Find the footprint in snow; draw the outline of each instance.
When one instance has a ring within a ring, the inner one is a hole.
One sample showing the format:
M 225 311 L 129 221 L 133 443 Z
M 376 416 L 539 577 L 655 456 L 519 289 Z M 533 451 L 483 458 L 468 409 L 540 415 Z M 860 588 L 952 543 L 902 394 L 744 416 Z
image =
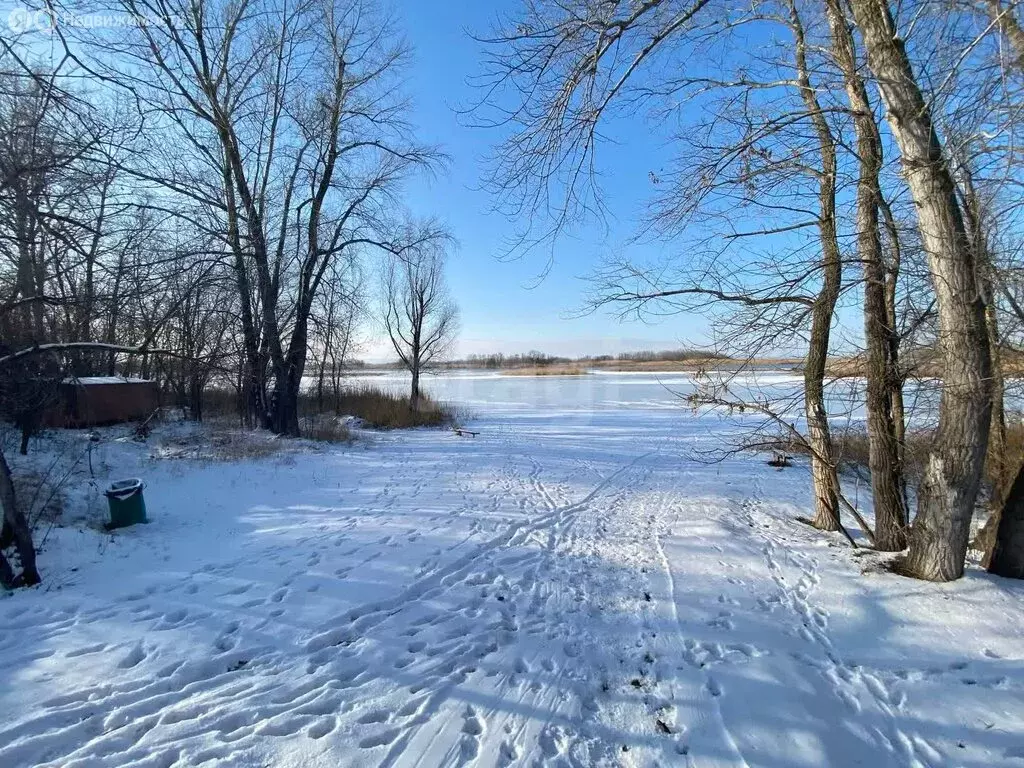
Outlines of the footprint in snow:
M 392 728 L 378 734 L 364 738 L 359 743 L 359 747 L 365 749 L 370 749 L 388 745 L 394 742 L 402 731 L 398 728 Z
M 332 732 L 337 727 L 337 719 L 333 717 L 324 717 L 314 723 L 307 729 L 307 735 L 314 740 L 323 738 Z
M 118 663 L 118 667 L 122 669 L 129 669 L 135 667 L 145 659 L 147 654 L 141 642 L 135 644 L 125 657 Z
M 390 716 L 386 710 L 380 709 L 375 709 L 364 714 L 356 720 L 358 724 L 373 724 L 387 722 Z
M 98 643 L 69 651 L 64 654 L 66 658 L 73 658 L 98 653 L 103 651 L 107 648 L 107 644 L 103 643 Z
M 505 768 L 515 762 L 518 758 L 518 751 L 515 744 L 508 740 L 503 740 L 499 749 L 499 765 Z
M 402 706 L 396 713 L 400 717 L 410 717 L 419 713 L 421 709 L 427 701 L 427 697 L 421 697 L 412 699 Z
M 214 643 L 214 647 L 221 652 L 226 652 L 232 650 L 238 643 L 238 639 L 236 635 L 240 625 L 236 620 L 228 624 Z
M 475 709 L 470 704 L 466 709 L 464 715 L 464 720 L 463 733 L 473 736 L 480 736 L 483 732 L 484 728 L 483 723 L 476 713 Z

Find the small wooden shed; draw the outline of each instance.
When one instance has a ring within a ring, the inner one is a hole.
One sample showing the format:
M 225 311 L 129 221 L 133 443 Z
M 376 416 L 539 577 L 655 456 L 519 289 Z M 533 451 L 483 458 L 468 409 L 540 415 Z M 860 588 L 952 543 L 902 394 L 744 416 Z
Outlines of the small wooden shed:
M 45 413 L 42 426 L 72 428 L 104 425 L 144 419 L 159 406 L 159 391 L 156 381 L 111 376 L 107 377 L 72 377 L 61 382 L 58 402 Z

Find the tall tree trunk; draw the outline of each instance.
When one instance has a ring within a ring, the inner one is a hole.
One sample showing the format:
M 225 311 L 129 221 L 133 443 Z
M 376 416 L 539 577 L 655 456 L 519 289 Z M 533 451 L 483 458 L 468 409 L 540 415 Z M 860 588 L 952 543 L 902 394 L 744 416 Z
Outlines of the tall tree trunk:
M 804 367 L 804 395 L 808 437 L 812 452 L 811 462 L 815 508 L 814 525 L 823 530 L 838 530 L 840 526 L 839 503 L 839 484 L 824 395 L 824 379 L 833 317 L 841 286 L 842 262 L 837 240 L 835 202 L 837 177 L 837 159 L 834 139 L 809 78 L 804 31 L 795 3 L 791 0 L 790 13 L 796 48 L 797 79 L 802 98 L 815 130 L 822 164 L 819 176 L 819 214 L 818 225 L 822 254 L 822 284 L 812 309 L 811 326 L 808 351 Z
M 1005 494 L 1011 481 L 1011 458 L 1008 454 L 1007 433 L 1005 414 L 1005 384 L 1002 366 L 998 321 L 995 304 L 992 300 L 992 286 L 990 277 L 984 277 L 983 281 L 988 302 L 985 315 L 992 360 L 992 409 L 990 423 L 990 444 L 988 453 L 991 464 L 991 475 L 993 482 L 993 497 L 1000 498 Z
M 268 254 L 261 230 L 260 237 L 255 239 L 257 261 L 260 271 L 264 306 L 274 310 L 265 314 L 265 335 L 270 343 L 271 359 L 275 368 L 277 397 L 273 419 L 274 431 L 293 436 L 299 436 L 298 403 L 302 379 L 308 355 L 308 330 L 314 299 L 333 254 L 322 252 L 320 245 L 320 229 L 323 207 L 332 183 L 339 150 L 339 129 L 346 85 L 345 73 L 346 59 L 340 54 L 335 61 L 335 73 L 327 134 L 329 144 L 318 160 L 322 165 L 309 206 L 308 219 L 306 223 L 306 252 L 299 275 L 294 324 L 286 352 L 282 347 L 276 315 L 277 297 L 277 274 L 269 288 L 263 286 L 269 263 Z M 240 190 L 243 201 L 249 208 L 252 201 Z M 290 198 L 290 186 L 285 199 Z M 254 216 L 251 220 L 263 220 Z
M 20 180 L 13 186 L 14 209 L 13 224 L 15 243 L 17 250 L 17 263 L 15 279 L 16 296 L 25 299 L 29 299 L 42 295 L 37 289 L 37 273 L 38 247 L 36 240 L 40 235 L 35 222 L 31 192 L 24 188 L 32 182 Z M 28 302 L 19 313 L 21 321 L 18 331 L 26 341 L 41 343 L 46 340 L 42 313 L 43 307 L 42 302 Z
M 1 549 L 0 551 L 0 587 L 7 589 L 12 589 L 15 585 L 16 577 L 10 564 Z
M 1024 559 L 1024 516 L 1021 512 L 1021 474 L 1024 470 L 1022 465 L 1013 484 L 1008 488 L 1012 466 L 1007 455 L 1007 442 L 1004 403 L 1004 390 L 996 309 L 992 301 L 993 275 L 990 263 L 985 273 L 984 289 L 990 303 L 986 310 L 986 324 L 990 339 L 993 367 L 993 388 L 989 460 L 996 463 L 994 467 L 995 487 L 993 491 L 994 509 L 987 522 L 975 539 L 974 546 L 986 553 L 983 562 L 990 571 L 1002 575 L 1012 575 L 1012 561 L 1019 565 Z M 1011 6 L 1004 8 L 1001 0 L 986 0 L 985 5 L 990 18 L 1005 37 L 1013 54 L 1012 64 L 1019 73 L 1024 73 L 1024 33 Z M 992 568 L 999 547 L 999 571 Z M 1003 520 L 1009 509 L 1013 512 Z M 1021 577 L 1019 568 L 1016 577 Z M 1020 549 L 1014 553 L 1014 546 Z
M 269 404 L 265 401 L 267 357 L 274 376 L 276 396 L 288 388 L 289 371 L 283 347 L 278 317 L 279 275 L 271 266 L 264 222 L 264 218 L 247 180 L 244 162 L 235 137 L 230 127 L 230 117 L 221 114 L 220 134 L 230 172 L 226 175 L 227 181 L 234 181 L 234 193 L 240 203 L 246 225 L 248 253 L 255 268 L 256 283 L 262 315 L 261 346 L 266 352 L 256 369 L 260 374 L 257 395 L 264 394 L 261 409 L 262 427 L 273 430 L 281 420 L 275 413 L 278 406 L 276 402 Z
M 906 423 L 903 390 L 905 382 L 905 375 L 900 365 L 900 352 L 901 340 L 898 328 L 897 295 L 898 281 L 902 264 L 902 253 L 900 243 L 900 234 L 888 200 L 881 194 L 878 201 L 887 236 L 890 256 L 886 269 L 885 284 L 886 323 L 890 331 L 888 357 L 891 373 L 888 383 L 892 417 L 897 443 L 898 456 L 901 467 L 906 468 L 905 453 L 905 443 Z M 905 471 L 901 479 L 901 492 L 904 502 L 904 509 L 909 521 L 909 506 L 907 500 Z
M 295 437 L 300 435 L 298 402 L 300 395 L 308 343 L 305 316 L 300 313 L 289 344 L 289 351 L 285 361 L 283 374 L 276 379 L 272 430 L 279 434 Z
M 1024 33 L 1014 14 L 1012 6 L 1004 8 L 1001 0 L 985 0 L 986 9 L 990 18 L 996 25 L 999 30 L 1009 41 L 1015 57 L 1014 65 L 1020 70 L 1024 70 Z
M 36 555 L 29 525 L 22 511 L 18 506 L 10 468 L 1 450 L 0 453 L 0 504 L 2 504 L 4 519 L 8 528 L 13 535 L 17 553 L 21 562 L 21 573 L 14 581 L 16 585 L 30 586 L 40 583 L 41 579 L 36 566 Z
M 243 343 L 243 358 L 241 368 L 244 372 L 242 395 L 244 422 L 250 425 L 261 424 L 266 410 L 266 367 L 259 350 L 255 321 L 252 308 L 252 291 L 238 225 L 238 215 L 230 165 L 226 159 L 222 168 L 222 181 L 224 189 L 228 236 L 233 255 L 233 269 L 239 298 Z
M 301 389 L 301 374 L 295 374 L 296 370 L 289 361 L 286 374 L 276 382 L 272 430 L 278 434 L 293 437 L 300 436 L 298 402 Z
M 990 435 L 986 461 L 987 473 L 991 482 L 990 516 L 972 543 L 973 547 L 986 553 L 983 563 L 987 566 L 990 562 L 1000 523 L 1000 515 L 1009 486 L 1013 482 L 1011 458 L 1007 456 L 1007 440 L 1004 403 L 1005 387 L 1001 360 L 999 327 L 994 298 L 994 263 L 984 220 L 984 213 L 969 163 L 963 157 L 957 157 L 959 187 L 962 197 L 965 222 L 977 262 L 979 284 L 986 302 L 985 323 L 992 358 Z
M 985 327 L 991 353 L 991 393 L 992 405 L 987 463 L 988 473 L 992 482 L 993 508 L 998 510 L 1013 478 L 1011 474 L 1014 468 L 1006 455 L 1007 445 L 1004 398 L 1005 388 L 1000 350 L 1001 343 L 998 318 L 994 301 L 995 262 L 990 247 L 984 208 L 974 181 L 974 176 L 969 161 L 958 153 L 956 167 L 966 229 L 975 256 L 979 287 L 985 302 Z
M 1010 474 L 1012 470 L 1011 458 L 1008 454 L 1004 399 L 1005 393 L 1005 384 L 1002 371 L 997 319 L 994 303 L 986 306 L 986 325 L 992 349 L 993 377 L 992 411 L 990 422 L 990 437 L 987 460 L 992 483 L 990 507 L 992 512 L 972 543 L 973 548 L 985 553 L 983 563 L 987 567 L 991 565 L 1001 521 L 1002 510 L 1009 502 L 1007 495 L 1010 490 L 1009 486 L 1013 479 Z M 991 297 L 991 279 L 984 278 L 986 295 Z M 1017 539 L 1017 535 L 1007 531 L 1005 535 L 1008 541 Z
M 899 230 L 890 205 L 884 194 L 880 194 L 879 205 L 888 243 L 889 258 L 886 268 L 885 300 L 887 325 L 890 331 L 888 356 L 891 374 L 888 384 L 892 418 L 897 444 L 898 459 L 901 467 L 900 490 L 906 522 L 909 523 L 910 509 L 907 487 L 906 472 L 906 416 L 904 394 L 906 375 L 901 366 L 901 350 L 902 338 L 899 330 L 897 300 L 898 283 L 902 266 L 902 254 Z
M 856 201 L 857 247 L 864 274 L 864 294 L 863 307 L 868 370 L 866 400 L 871 478 L 875 519 L 875 547 L 883 551 L 899 551 L 905 548 L 907 518 L 903 488 L 903 470 L 894 419 L 891 381 L 895 374 L 890 357 L 895 328 L 889 325 L 886 296 L 886 274 L 879 228 L 879 206 L 881 195 L 879 176 L 882 166 L 882 146 L 880 136 L 866 89 L 857 69 L 855 43 L 839 0 L 826 0 L 826 8 L 836 60 L 843 72 L 847 96 L 854 119 L 859 167 Z
M 878 83 L 894 138 L 900 150 L 902 166 L 916 208 L 922 244 L 928 256 L 938 308 L 939 348 L 943 365 L 943 387 L 940 402 L 939 423 L 920 486 L 918 511 L 911 532 L 905 571 L 920 578 L 943 581 L 959 578 L 963 573 L 970 523 L 980 484 L 990 424 L 990 353 L 984 318 L 985 306 L 976 281 L 975 263 L 943 147 L 933 127 L 928 106 L 917 83 L 902 41 L 898 36 L 887 0 L 851 0 L 856 22 L 862 33 L 870 68 Z
M 1000 514 L 995 543 L 990 554 L 987 567 L 989 572 L 997 575 L 1019 579 L 1024 578 L 1024 464 L 1022 464 L 1008 493 Z

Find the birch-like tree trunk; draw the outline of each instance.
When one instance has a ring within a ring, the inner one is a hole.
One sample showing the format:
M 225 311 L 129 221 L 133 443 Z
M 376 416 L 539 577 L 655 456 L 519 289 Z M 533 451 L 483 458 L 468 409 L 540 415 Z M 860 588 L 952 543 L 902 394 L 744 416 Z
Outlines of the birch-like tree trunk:
M 868 64 L 881 92 L 891 130 L 900 151 L 903 171 L 915 204 L 922 243 L 927 256 L 935 290 L 943 381 L 938 426 L 920 486 L 918 511 L 910 536 L 910 550 L 904 566 L 908 575 L 945 582 L 962 576 L 971 520 L 981 480 L 990 423 L 990 349 L 985 324 L 985 304 L 976 280 L 976 266 L 944 149 L 932 123 L 930 109 L 917 82 L 902 40 L 898 35 L 887 0 L 852 0 L 851 5 L 866 48 Z
M 899 551 L 905 548 L 907 519 L 901 453 L 893 412 L 892 382 L 898 376 L 889 353 L 894 347 L 895 326 L 889 324 L 886 295 L 886 270 L 883 258 L 879 219 L 881 194 L 879 177 L 882 167 L 882 147 L 880 135 L 865 85 L 858 72 L 855 43 L 839 0 L 824 0 L 833 44 L 833 52 L 843 74 L 846 93 L 853 116 L 858 160 L 858 175 L 856 201 L 857 252 L 864 273 L 863 304 L 867 365 L 866 403 L 869 444 L 869 458 L 875 518 L 875 547 L 884 551 Z
M 822 284 L 811 311 L 811 327 L 808 350 L 804 367 L 804 393 L 808 438 L 812 451 L 811 461 L 815 511 L 813 524 L 820 529 L 832 531 L 840 529 L 839 498 L 839 483 L 824 394 L 824 379 L 833 318 L 841 287 L 842 261 L 837 238 L 836 209 L 837 158 L 835 141 L 809 78 L 804 29 L 794 0 L 790 1 L 790 16 L 794 35 L 798 87 L 816 134 L 821 163 L 818 179 L 818 227 L 822 253 L 821 274 Z

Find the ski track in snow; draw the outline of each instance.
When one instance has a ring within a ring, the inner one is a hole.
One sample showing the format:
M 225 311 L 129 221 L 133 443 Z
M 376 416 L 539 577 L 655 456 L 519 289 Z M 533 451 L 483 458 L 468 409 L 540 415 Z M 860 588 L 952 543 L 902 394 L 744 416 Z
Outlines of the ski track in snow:
M 483 423 L 476 441 L 427 432 L 381 436 L 365 448 L 305 456 L 297 466 L 239 465 L 239 483 L 215 505 L 222 517 L 203 515 L 173 495 L 192 481 L 187 472 L 167 473 L 163 508 L 186 524 L 164 530 L 158 522 L 127 533 L 124 546 L 83 564 L 62 589 L 0 599 L 1 766 L 103 767 L 258 766 L 760 766 L 887 765 L 929 768 L 946 765 L 1024 765 L 1024 677 L 1020 662 L 1021 590 L 977 574 L 950 588 L 919 585 L 885 574 L 863 575 L 840 538 L 813 532 L 792 519 L 807 512 L 808 482 L 799 469 L 778 473 L 751 456 L 708 466 L 688 457 L 701 432 L 679 428 L 678 414 L 647 415 L 651 436 L 628 414 Z M 228 470 L 213 468 L 204 482 L 220 481 Z

